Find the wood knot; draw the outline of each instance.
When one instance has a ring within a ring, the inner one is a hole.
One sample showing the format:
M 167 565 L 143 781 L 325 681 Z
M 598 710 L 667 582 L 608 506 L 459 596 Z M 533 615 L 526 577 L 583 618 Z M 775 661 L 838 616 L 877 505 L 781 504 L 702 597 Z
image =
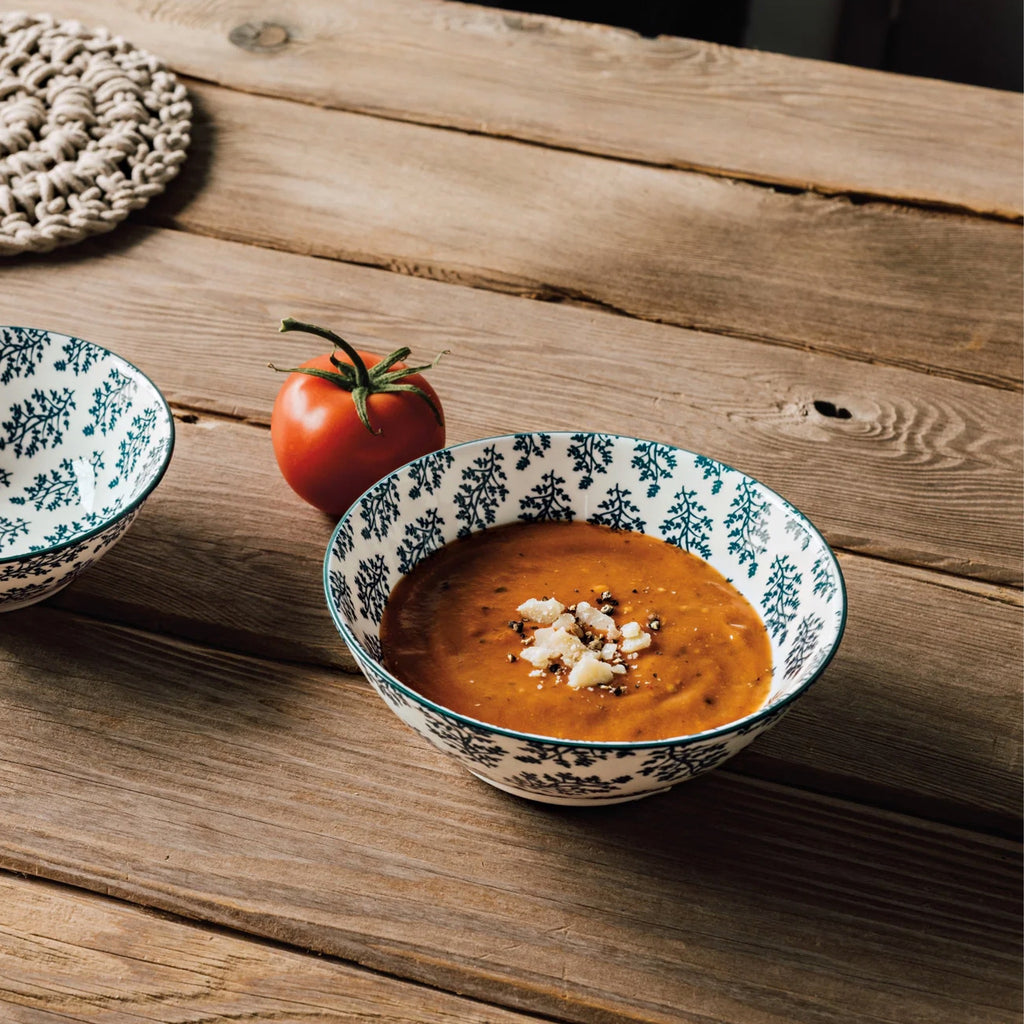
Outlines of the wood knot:
M 533 32 L 543 32 L 546 27 L 542 19 L 525 17 L 519 14 L 505 14 L 502 19 L 505 26 L 512 31 Z
M 847 409 L 843 407 L 838 407 L 833 403 L 829 401 L 819 400 L 815 400 L 812 405 L 820 415 L 830 418 L 847 419 L 853 418 L 851 412 Z
M 229 34 L 229 39 L 231 43 L 249 52 L 260 53 L 275 52 L 285 47 L 290 40 L 290 34 L 287 28 L 282 25 L 268 22 L 246 23 L 233 28 Z

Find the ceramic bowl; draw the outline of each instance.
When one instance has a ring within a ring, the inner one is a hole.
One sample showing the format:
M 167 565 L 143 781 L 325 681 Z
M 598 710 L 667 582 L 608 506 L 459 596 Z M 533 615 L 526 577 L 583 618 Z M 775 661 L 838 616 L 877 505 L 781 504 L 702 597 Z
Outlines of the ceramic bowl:
M 648 795 L 716 768 L 777 722 L 824 671 L 840 643 L 846 616 L 845 586 L 836 558 L 816 528 L 794 506 L 756 480 L 709 457 L 652 441 L 595 433 L 530 433 L 495 437 L 445 449 L 416 460 L 378 482 L 349 509 L 335 529 L 324 563 L 324 587 L 333 621 L 371 685 L 401 720 L 486 782 L 507 792 L 541 802 L 577 805 L 612 803 Z M 729 579 L 760 613 L 770 635 L 774 674 L 765 706 L 749 716 L 706 732 L 649 742 L 580 742 L 514 732 L 455 713 L 426 699 L 382 667 L 379 625 L 391 590 L 402 575 L 445 542 L 501 524 L 551 518 L 583 520 L 654 535 L 703 557 Z
M 122 536 L 166 471 L 173 450 L 174 433 L 171 413 L 161 393 L 141 371 L 107 349 L 77 338 L 36 328 L 0 326 L 0 612 L 36 603 L 63 588 L 104 554 Z

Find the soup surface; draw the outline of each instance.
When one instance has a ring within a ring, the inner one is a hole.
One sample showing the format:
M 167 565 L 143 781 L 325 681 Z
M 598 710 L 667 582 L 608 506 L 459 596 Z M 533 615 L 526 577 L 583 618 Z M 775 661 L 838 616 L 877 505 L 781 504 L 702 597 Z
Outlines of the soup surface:
M 771 652 L 767 632 L 755 609 L 707 562 L 658 538 L 586 523 L 541 522 L 497 526 L 453 542 L 428 557 L 398 582 L 388 602 L 380 629 L 385 666 L 401 681 L 434 702 L 472 718 L 514 730 L 565 739 L 611 741 L 667 739 L 723 725 L 759 709 L 767 698 L 771 679 Z

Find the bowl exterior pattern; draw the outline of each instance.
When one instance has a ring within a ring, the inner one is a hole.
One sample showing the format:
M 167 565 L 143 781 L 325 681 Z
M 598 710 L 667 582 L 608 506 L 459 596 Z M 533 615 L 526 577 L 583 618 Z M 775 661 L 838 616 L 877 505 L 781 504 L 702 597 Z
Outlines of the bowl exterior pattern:
M 34 328 L 0 327 L 0 610 L 10 610 L 43 599 L 69 583 L 119 540 L 166 469 L 174 445 L 173 421 L 163 396 L 142 372 L 110 351 L 81 339 Z
M 370 489 L 339 521 L 325 560 L 325 589 L 333 619 L 369 682 L 401 720 L 477 775 L 501 789 L 540 801 L 575 804 L 614 803 L 655 792 L 717 767 L 774 724 L 821 673 L 839 644 L 845 621 L 845 588 L 837 561 L 820 534 L 797 509 L 756 480 L 706 456 L 646 440 L 594 433 L 529 433 L 474 442 L 433 453 L 395 472 Z M 548 519 L 585 521 L 652 534 L 705 558 L 729 579 L 760 613 L 772 641 L 773 681 L 766 708 L 742 720 L 701 734 L 641 744 L 576 742 L 515 734 L 450 712 L 417 695 L 382 668 L 379 626 L 389 594 L 399 578 L 443 544 L 476 531 L 507 523 Z
M 0 611 L 10 611 L 44 600 L 70 584 L 120 539 L 138 514 L 139 506 L 96 534 L 76 543 L 60 545 L 43 553 L 0 563 Z

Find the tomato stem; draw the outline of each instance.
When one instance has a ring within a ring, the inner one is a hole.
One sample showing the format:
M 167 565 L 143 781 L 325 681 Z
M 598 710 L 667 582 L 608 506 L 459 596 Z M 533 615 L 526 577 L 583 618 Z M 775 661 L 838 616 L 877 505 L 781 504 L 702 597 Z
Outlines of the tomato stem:
M 351 362 L 351 366 L 337 358 L 333 351 L 329 360 L 336 369 L 332 371 L 309 367 L 280 368 L 272 364 L 268 364 L 274 371 L 289 373 L 296 372 L 324 379 L 351 393 L 359 419 L 368 431 L 375 434 L 381 432 L 373 428 L 369 420 L 367 398 L 374 393 L 410 392 L 419 396 L 429 405 L 438 423 L 444 425 L 441 411 L 429 394 L 415 384 L 401 383 L 406 377 L 434 368 L 447 351 L 440 353 L 431 363 L 416 367 L 394 368 L 411 353 L 407 347 L 397 349 L 369 368 L 355 349 L 332 330 L 287 317 L 281 321 L 281 332 L 298 331 L 313 334 L 331 342 L 336 348 L 340 348 Z
M 329 329 L 307 323 L 289 317 L 282 320 L 280 332 L 299 331 L 316 335 L 329 341 L 337 348 L 341 348 L 350 360 L 356 376 L 356 387 L 367 387 L 370 383 L 368 370 L 358 352 L 344 339 Z

